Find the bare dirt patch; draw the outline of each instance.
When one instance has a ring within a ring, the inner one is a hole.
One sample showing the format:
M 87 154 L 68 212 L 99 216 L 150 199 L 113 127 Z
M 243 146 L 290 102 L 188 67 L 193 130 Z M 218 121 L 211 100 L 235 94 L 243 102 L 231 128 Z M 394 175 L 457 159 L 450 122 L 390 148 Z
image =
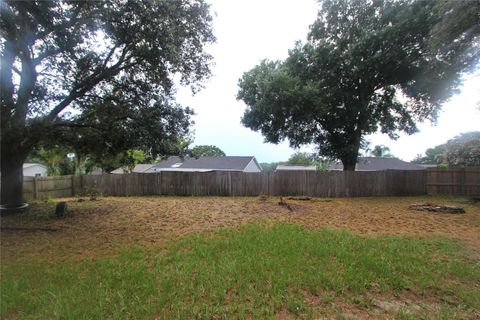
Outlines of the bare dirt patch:
M 165 242 L 188 233 L 224 227 L 237 227 L 253 221 L 272 221 L 295 223 L 314 228 L 326 227 L 346 229 L 356 234 L 373 236 L 382 235 L 404 235 L 424 237 L 438 235 L 465 243 L 471 248 L 475 256 L 480 256 L 480 206 L 465 199 L 459 198 L 408 197 L 400 198 L 355 198 L 298 200 L 286 199 L 293 211 L 278 205 L 279 198 L 260 199 L 256 197 L 245 198 L 223 197 L 109 197 L 94 201 L 78 202 L 76 198 L 66 199 L 68 206 L 68 215 L 64 218 L 57 218 L 54 214 L 55 203 L 42 203 L 33 205 L 28 213 L 1 217 L 1 253 L 3 262 L 32 258 L 49 259 L 84 258 L 117 254 L 123 247 L 132 245 L 149 246 L 153 245 L 157 248 Z M 414 211 L 408 209 L 409 204 L 429 201 L 449 205 L 465 207 L 466 214 L 456 215 Z

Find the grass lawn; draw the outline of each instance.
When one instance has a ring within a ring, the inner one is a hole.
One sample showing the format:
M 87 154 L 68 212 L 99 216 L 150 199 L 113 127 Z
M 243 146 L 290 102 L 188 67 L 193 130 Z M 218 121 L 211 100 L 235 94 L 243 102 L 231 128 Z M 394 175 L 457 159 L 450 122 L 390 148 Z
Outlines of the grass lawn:
M 417 198 L 379 199 L 349 199 L 303 203 L 292 201 L 294 212 L 283 212 L 272 198 L 269 204 L 251 198 L 135 198 L 76 203 L 72 199 L 70 217 L 60 221 L 42 210 L 52 206 L 45 203 L 23 216 L 2 218 L 2 242 L 1 317 L 28 319 L 157 318 L 161 319 L 184 318 L 277 318 L 324 318 L 473 319 L 480 318 L 480 267 L 475 240 L 469 234 L 480 228 L 480 212 L 478 205 L 468 204 L 462 199 L 433 199 L 465 204 L 466 215 L 433 215 L 438 221 L 429 219 L 432 213 L 420 213 L 417 224 L 430 226 L 424 233 L 408 232 L 409 212 L 400 210 L 392 213 L 391 208 L 403 208 L 404 204 L 426 200 Z M 373 218 L 379 218 L 384 214 L 393 215 L 392 220 L 403 218 L 404 222 L 397 230 L 404 230 L 405 234 L 381 229 L 376 233 L 358 231 Z M 145 240 L 139 241 L 140 226 L 132 220 L 130 228 L 114 221 L 122 219 L 122 210 L 137 210 L 134 216 L 151 222 L 159 213 L 155 210 L 157 202 L 165 209 L 162 222 L 142 223 Z M 321 222 L 325 214 L 322 210 L 337 207 L 349 214 L 350 222 L 343 227 Z M 449 237 L 447 224 L 464 230 L 464 238 Z M 81 256 L 81 250 L 87 250 L 103 240 L 110 244 Z M 231 205 L 238 214 L 235 219 L 218 203 Z M 152 241 L 151 228 L 160 224 L 164 227 L 155 230 L 160 235 Z M 103 226 L 96 221 L 101 214 L 111 224 Z M 86 234 L 101 240 L 86 242 Z M 435 228 L 441 232 L 430 234 L 429 230 Z M 174 220 L 167 212 L 176 211 Z M 12 253 L 17 239 L 17 254 Z M 237 223 L 222 223 L 223 219 Z M 31 231 L 34 225 L 41 231 Z M 206 200 L 210 205 L 199 205 Z M 179 201 L 186 207 L 178 208 Z M 83 230 L 90 225 L 94 230 Z M 362 214 L 371 211 L 370 217 Z M 115 201 L 123 205 L 115 207 Z

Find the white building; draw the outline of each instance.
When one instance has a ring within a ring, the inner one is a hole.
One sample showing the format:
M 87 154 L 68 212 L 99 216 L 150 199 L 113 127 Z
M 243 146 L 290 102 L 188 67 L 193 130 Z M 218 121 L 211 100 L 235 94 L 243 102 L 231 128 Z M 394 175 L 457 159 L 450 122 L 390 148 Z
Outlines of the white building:
M 26 177 L 45 176 L 47 176 L 47 167 L 41 164 L 35 163 L 24 163 L 23 166 L 23 176 Z

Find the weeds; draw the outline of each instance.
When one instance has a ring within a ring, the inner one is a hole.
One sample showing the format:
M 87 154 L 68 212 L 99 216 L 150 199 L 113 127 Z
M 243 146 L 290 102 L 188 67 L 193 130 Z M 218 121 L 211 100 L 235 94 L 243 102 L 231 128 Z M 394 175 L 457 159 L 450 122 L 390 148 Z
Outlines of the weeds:
M 2 292 L 1 307 L 2 317 L 21 318 L 229 318 L 274 318 L 278 313 L 285 312 L 294 317 L 311 317 L 315 314 L 333 314 L 339 310 L 338 301 L 343 301 L 353 308 L 370 309 L 372 295 L 391 293 L 398 296 L 405 292 L 421 297 L 429 296 L 439 303 L 447 298 L 442 314 L 458 309 L 471 317 L 480 306 L 478 284 L 480 280 L 480 266 L 468 260 L 456 243 L 445 239 L 419 240 L 402 237 L 388 237 L 374 238 L 355 236 L 343 231 L 322 230 L 307 230 L 298 226 L 283 224 L 275 224 L 271 227 L 259 225 L 248 225 L 239 230 L 225 229 L 220 231 L 190 235 L 169 245 L 165 254 L 158 254 L 152 249 L 130 248 L 116 258 L 85 260 L 81 263 L 68 262 L 9 265 L 2 270 Z M 401 308 L 394 316 L 403 319 L 409 319 L 413 311 Z M 306 295 L 319 298 L 316 306 L 308 302 Z

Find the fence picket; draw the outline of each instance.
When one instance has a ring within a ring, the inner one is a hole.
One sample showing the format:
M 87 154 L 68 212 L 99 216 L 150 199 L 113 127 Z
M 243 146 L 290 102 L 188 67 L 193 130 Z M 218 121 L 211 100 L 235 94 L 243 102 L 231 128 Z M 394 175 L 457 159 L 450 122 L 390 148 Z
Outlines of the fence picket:
M 347 197 L 372 196 L 403 196 L 444 194 L 453 195 L 476 196 L 480 195 L 480 168 L 438 169 L 429 169 L 422 171 L 399 171 L 395 170 L 360 172 L 331 171 L 327 172 L 290 172 L 250 173 L 221 171 L 203 172 L 180 172 L 136 173 L 121 175 L 110 174 L 98 175 L 38 177 L 34 178 L 24 177 L 24 196 L 26 200 L 73 196 L 89 189 L 95 189 L 106 196 L 149 195 L 185 195 L 208 196 L 253 196 L 263 194 L 275 196 Z

